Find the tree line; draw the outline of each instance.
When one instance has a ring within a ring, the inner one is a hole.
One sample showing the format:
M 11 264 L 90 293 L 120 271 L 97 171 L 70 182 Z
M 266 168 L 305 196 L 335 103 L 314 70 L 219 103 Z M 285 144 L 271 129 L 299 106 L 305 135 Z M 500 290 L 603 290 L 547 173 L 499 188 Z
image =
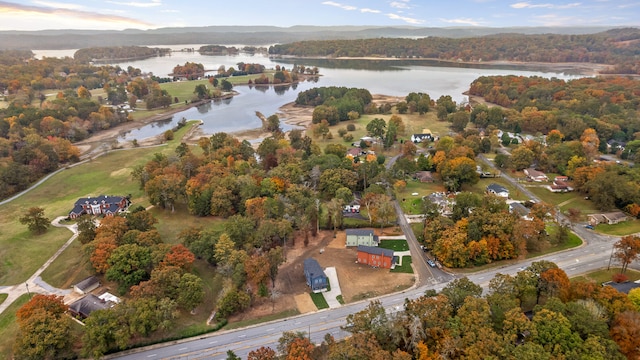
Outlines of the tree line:
M 602 286 L 591 280 L 569 280 L 565 272 L 552 262 L 538 261 L 514 275 L 497 274 L 490 282 L 485 295 L 482 288 L 465 278 L 453 280 L 439 292 L 430 289 L 417 299 L 406 299 L 403 308 L 391 313 L 378 301 L 372 301 L 364 310 L 348 315 L 343 329 L 352 335 L 340 342 L 327 333 L 320 344 L 311 343 L 306 332 L 284 332 L 275 349 L 264 347 L 250 351 L 247 360 L 298 359 L 319 359 L 328 360 L 351 359 L 526 359 L 630 359 L 639 356 L 640 341 L 637 335 L 640 330 L 639 293 L 624 294 L 609 286 Z M 231 352 L 226 359 L 233 359 Z
M 80 63 L 70 58 L 47 58 L 40 60 L 31 59 L 15 64 L 0 65 L 0 91 L 8 105 L 0 108 L 0 191 L 1 199 L 26 188 L 38 178 L 56 169 L 62 164 L 77 161 L 80 155 L 79 150 L 71 144 L 87 138 L 92 134 L 131 120 L 130 114 L 120 106 L 128 103 L 132 109 L 139 105 L 138 100 L 144 100 L 147 108 L 167 107 L 175 100 L 151 78 L 141 78 L 141 70 L 131 67 L 124 69 L 117 66 L 93 66 Z M 93 96 L 90 90 L 104 88 L 105 96 Z M 45 92 L 52 92 L 56 96 L 46 96 Z
M 629 74 L 640 74 L 640 68 L 635 58 L 640 45 L 640 30 L 632 28 L 610 30 L 596 34 L 574 35 L 541 34 L 537 35 L 501 34 L 457 39 L 433 36 L 416 39 L 383 38 L 385 37 L 356 40 L 313 40 L 274 45 L 269 48 L 269 53 L 273 55 L 282 55 L 334 57 L 371 57 L 412 58 L 430 58 L 451 61 L 479 62 L 492 61 L 543 62 L 551 63 L 568 62 L 594 63 L 615 65 L 613 72 Z
M 115 47 L 92 47 L 79 49 L 74 54 L 74 59 L 79 62 L 87 64 L 93 62 L 121 60 L 139 59 L 143 59 L 160 56 L 164 56 L 170 54 L 171 50 L 168 48 L 154 48 L 139 46 L 119 46 Z

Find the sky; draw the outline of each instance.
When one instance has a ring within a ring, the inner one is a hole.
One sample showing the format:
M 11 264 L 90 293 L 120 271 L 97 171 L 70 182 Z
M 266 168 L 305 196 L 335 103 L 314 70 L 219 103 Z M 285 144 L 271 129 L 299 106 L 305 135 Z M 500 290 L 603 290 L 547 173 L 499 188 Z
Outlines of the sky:
M 217 0 L 38 0 L 4 1 L 0 0 L 0 30 L 28 30 L 69 29 L 104 30 L 147 29 L 170 27 L 235 25 L 270 25 L 284 27 L 299 25 L 316 25 L 320 26 L 343 25 L 409 26 L 434 27 L 455 27 L 570 26 L 640 26 L 640 0 L 455 0 L 285 0 L 276 1 L 262 0 L 221 1 Z

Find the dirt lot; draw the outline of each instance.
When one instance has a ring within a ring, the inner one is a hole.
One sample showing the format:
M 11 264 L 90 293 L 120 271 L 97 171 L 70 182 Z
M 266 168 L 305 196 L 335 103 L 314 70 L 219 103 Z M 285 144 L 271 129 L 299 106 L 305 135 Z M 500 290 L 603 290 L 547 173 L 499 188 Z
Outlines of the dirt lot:
M 287 244 L 287 262 L 280 268 L 276 283 L 277 300 L 273 302 L 269 299 L 263 300 L 246 313 L 233 317 L 229 321 L 236 321 L 259 317 L 292 309 L 296 309 L 301 313 L 315 311 L 315 307 L 308 295 L 309 290 L 305 282 L 303 270 L 303 261 L 308 257 L 314 257 L 323 268 L 330 267 L 336 267 L 338 277 L 344 300 L 348 303 L 385 294 L 407 288 L 413 285 L 415 279 L 413 274 L 393 273 L 385 269 L 376 269 L 356 263 L 356 248 L 345 248 L 346 237 L 344 231 L 339 232 L 334 239 L 332 231 L 321 231 L 316 238 L 310 237 L 308 246 L 304 247 L 302 236 L 296 236 L 295 245 Z M 377 235 L 380 229 L 375 229 Z

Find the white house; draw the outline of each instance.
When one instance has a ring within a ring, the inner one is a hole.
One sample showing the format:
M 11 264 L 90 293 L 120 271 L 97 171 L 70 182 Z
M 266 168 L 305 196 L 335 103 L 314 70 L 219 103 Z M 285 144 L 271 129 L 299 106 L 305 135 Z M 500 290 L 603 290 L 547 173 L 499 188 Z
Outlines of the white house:
M 488 193 L 490 193 L 500 197 L 508 198 L 509 196 L 509 190 L 504 187 L 498 184 L 494 183 L 488 185 L 486 189 Z

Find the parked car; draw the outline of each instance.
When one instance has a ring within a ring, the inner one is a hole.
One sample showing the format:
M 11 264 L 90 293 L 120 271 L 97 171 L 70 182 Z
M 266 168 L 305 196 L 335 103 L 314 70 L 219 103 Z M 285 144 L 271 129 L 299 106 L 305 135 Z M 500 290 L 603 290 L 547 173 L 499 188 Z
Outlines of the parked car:
M 436 263 L 433 260 L 429 259 L 427 261 L 428 265 L 432 267 L 436 267 Z
M 585 228 L 593 230 L 594 228 L 594 226 L 589 224 L 584 226 L 586 227 Z

